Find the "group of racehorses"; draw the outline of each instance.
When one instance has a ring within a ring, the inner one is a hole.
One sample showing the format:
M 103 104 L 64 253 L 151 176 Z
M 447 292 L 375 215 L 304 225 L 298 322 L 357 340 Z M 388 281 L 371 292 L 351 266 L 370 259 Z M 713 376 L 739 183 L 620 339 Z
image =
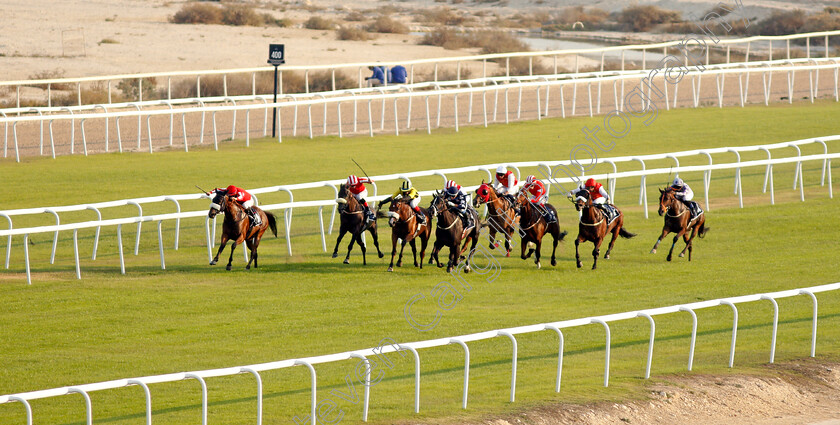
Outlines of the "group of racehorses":
M 387 212 L 379 211 L 376 218 L 387 218 L 392 231 L 392 252 L 388 271 L 393 271 L 397 242 L 401 244 L 396 266 L 401 268 L 404 246 L 410 243 L 415 267 L 422 268 L 426 249 L 432 234 L 432 225 L 436 237 L 428 263 L 443 267 L 437 255 L 444 248 L 449 248 L 447 272 L 458 266 L 461 261 L 466 272 L 470 271 L 470 255 L 475 250 L 482 227 L 489 227 L 490 250 L 499 247 L 496 236 L 503 235 L 506 256 L 510 255 L 512 238 L 516 232 L 521 238 L 521 259 L 529 259 L 533 254 L 536 267 L 540 268 L 542 239 L 545 234 L 551 234 L 553 239 L 551 265 L 556 266 L 556 247 L 568 233 L 560 230 L 559 223 L 546 217 L 557 217 L 555 206 L 547 203 L 543 206 L 531 203 L 521 189 L 513 198 L 500 196 L 492 186 L 482 182 L 467 213 L 472 215 L 471 226 L 466 226 L 461 216 L 445 198 L 442 192 L 435 192 L 428 208 L 422 210 L 427 219 L 422 224 L 406 198 L 398 197 L 393 200 Z M 231 270 L 234 248 L 244 242 L 251 253 L 246 269 L 258 266 L 258 246 L 263 235 L 269 227 L 277 237 L 276 219 L 273 213 L 254 207 L 262 223 L 252 227 L 242 206 L 229 196 L 219 195 L 213 199 L 209 213 L 210 219 L 223 212 L 224 218 L 220 247 L 210 265 L 216 264 L 228 241 L 232 242 L 227 270 Z M 617 214 L 610 218 L 599 206 L 593 204 L 588 191 L 581 189 L 574 198 L 569 198 L 580 213 L 578 236 L 575 240 L 576 264 L 578 268 L 582 267 L 579 251 L 579 243 L 590 242 L 594 244 L 592 269 L 596 269 L 601 245 L 608 234 L 612 235 L 603 259 L 608 259 L 618 236 L 629 238 L 636 236 L 624 229 L 624 215 L 615 207 Z M 660 190 L 659 215 L 664 217 L 663 230 L 650 253 L 655 253 L 659 244 L 668 233 L 676 233 L 666 260 L 671 261 L 676 243 L 681 236 L 687 245 L 678 256 L 683 257 L 687 251 L 691 261 L 692 243 L 694 236 L 703 237 L 708 230 L 705 224 L 705 212 L 693 217 L 686 206 L 669 189 Z M 355 243 L 359 245 L 366 265 L 366 245 L 361 237 L 366 230 L 371 233 L 379 258 L 385 257 L 379 247 L 376 220 L 366 220 L 363 207 L 348 189 L 342 183 L 336 200 L 340 214 L 340 228 L 332 258 L 338 257 L 338 246 L 345 234 L 350 233 L 351 237 L 344 263 L 349 263 L 350 254 Z M 487 205 L 487 220 L 482 223 L 476 210 L 482 203 Z M 418 263 L 416 242 L 420 240 L 420 260 Z M 554 214 L 547 214 L 542 208 L 551 209 Z

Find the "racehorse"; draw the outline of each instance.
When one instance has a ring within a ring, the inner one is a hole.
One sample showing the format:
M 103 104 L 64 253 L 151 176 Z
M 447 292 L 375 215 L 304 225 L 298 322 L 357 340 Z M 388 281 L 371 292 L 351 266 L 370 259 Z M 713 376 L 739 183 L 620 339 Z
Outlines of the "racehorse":
M 495 240 L 495 236 L 498 231 L 505 234 L 505 243 L 506 257 L 510 257 L 511 245 L 511 239 L 514 229 L 514 225 L 518 218 L 515 212 L 514 205 L 506 198 L 500 196 L 493 187 L 482 180 L 482 184 L 476 191 L 477 195 L 473 202 L 475 208 L 482 204 L 486 204 L 488 209 L 488 216 L 487 223 L 489 226 L 489 237 L 490 241 L 489 248 L 494 250 L 499 244 Z
M 697 235 L 702 239 L 710 228 L 705 226 L 705 213 L 701 213 L 697 216 L 692 218 L 688 207 L 674 196 L 674 193 L 670 187 L 664 190 L 660 189 L 660 198 L 659 215 L 665 217 L 662 232 L 651 251 L 652 254 L 655 253 L 659 244 L 666 235 L 670 232 L 676 233 L 671 248 L 667 257 L 667 261 L 671 261 L 674 248 L 676 243 L 681 235 L 687 245 L 678 256 L 683 258 L 687 249 L 688 251 L 688 260 L 691 261 L 692 245 L 693 238 Z
M 459 214 L 446 206 L 446 202 L 440 192 L 436 192 L 429 208 L 429 217 L 439 217 L 435 232 L 436 238 L 430 258 L 429 263 L 435 262 L 439 268 L 443 267 L 438 258 L 439 251 L 445 246 L 450 248 L 449 259 L 447 266 L 447 273 L 451 272 L 452 268 L 458 265 L 462 254 L 467 249 L 467 244 L 471 242 L 470 251 L 474 250 L 477 244 L 480 227 L 477 213 L 473 209 L 467 212 L 473 215 L 474 226 L 470 229 L 464 229 L 464 224 Z M 464 270 L 470 272 L 469 258 L 466 258 Z M 463 248 L 460 247 L 463 241 Z
M 415 212 L 405 198 L 399 198 L 391 202 L 389 210 L 385 215 L 389 218 L 388 223 L 392 230 L 392 250 L 391 261 L 387 271 L 393 271 L 395 253 L 398 238 L 402 241 L 400 249 L 399 258 L 397 262 L 397 267 L 401 267 L 404 248 L 407 242 L 411 245 L 412 251 L 414 258 L 414 266 L 422 269 L 426 249 L 431 233 L 431 222 L 432 218 L 426 210 L 423 211 L 427 218 L 426 224 L 419 224 Z M 418 265 L 417 257 L 416 242 L 417 237 L 421 242 L 420 261 Z
M 637 235 L 628 232 L 623 226 L 624 217 L 622 212 L 616 208 L 618 215 L 612 222 L 607 223 L 607 218 L 601 209 L 593 206 L 590 194 L 587 190 L 580 190 L 577 197 L 574 201 L 576 210 L 583 211 L 579 223 L 579 233 L 575 241 L 576 255 L 576 263 L 578 268 L 582 267 L 578 248 L 580 243 L 589 241 L 594 243 L 594 249 L 592 252 L 594 259 L 592 270 L 596 269 L 597 265 L 597 260 L 600 253 L 600 247 L 608 232 L 613 234 L 607 250 L 603 259 L 609 259 L 611 250 L 618 235 L 624 238 L 631 238 Z
M 372 234 L 373 240 L 378 253 L 379 258 L 383 258 L 384 254 L 380 250 L 375 220 L 369 224 L 366 221 L 364 214 L 364 208 L 347 188 L 345 184 L 341 184 L 336 202 L 339 204 L 338 209 L 340 213 L 340 230 L 332 256 L 335 259 L 338 255 L 338 247 L 340 242 L 346 233 L 350 231 L 351 239 L 348 249 L 347 255 L 343 262 L 345 264 L 349 264 L 349 257 L 354 243 L 358 242 L 362 252 L 363 258 L 363 264 L 366 265 L 366 248 L 365 244 L 362 240 L 361 235 L 367 230 Z
M 543 236 L 547 233 L 551 233 L 553 240 L 553 246 L 551 258 L 551 265 L 556 267 L 556 251 L 558 243 L 564 239 L 568 232 L 564 231 L 560 232 L 559 222 L 548 223 L 539 211 L 537 206 L 533 205 L 521 192 L 516 200 L 520 209 L 520 236 L 524 233 L 521 243 L 521 258 L 524 260 L 529 258 L 533 253 L 535 256 L 535 263 L 538 269 L 541 268 L 540 257 L 541 259 L 541 244 Z M 552 210 L 557 218 L 556 209 L 550 204 L 546 203 L 545 207 Z M 534 243 L 535 248 L 531 248 L 527 254 L 525 252 L 526 248 L 529 243 Z
M 272 213 L 264 211 L 257 207 L 253 207 L 256 212 L 260 216 L 262 223 L 257 226 L 249 227 L 249 220 L 244 208 L 232 198 L 226 195 L 217 194 L 212 201 L 208 216 L 213 219 L 217 214 L 224 212 L 224 218 L 220 246 L 210 265 L 217 264 L 219 257 L 229 240 L 233 241 L 230 251 L 230 258 L 225 270 L 231 270 L 234 251 L 237 245 L 245 242 L 247 247 L 250 251 L 250 259 L 245 269 L 250 269 L 251 262 L 255 263 L 253 267 L 258 268 L 258 255 L 257 250 L 261 239 L 266 230 L 270 227 L 275 237 L 277 236 L 276 219 Z

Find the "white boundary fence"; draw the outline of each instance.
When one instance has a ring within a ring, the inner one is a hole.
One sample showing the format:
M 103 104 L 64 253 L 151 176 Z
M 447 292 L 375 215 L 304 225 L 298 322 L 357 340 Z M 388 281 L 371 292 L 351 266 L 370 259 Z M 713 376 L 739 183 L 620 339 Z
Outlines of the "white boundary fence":
M 712 170 L 736 170 L 733 190 L 739 197 L 739 204 L 743 209 L 743 192 L 741 182 L 741 169 L 748 167 L 765 167 L 763 192 L 767 192 L 769 186 L 771 204 L 775 203 L 773 166 L 777 164 L 796 164 L 792 189 L 799 187 L 801 201 L 805 201 L 802 163 L 806 161 L 822 161 L 821 185 L 825 186 L 827 180 L 829 197 L 833 198 L 831 159 L 840 158 L 840 153 L 829 153 L 826 142 L 840 140 L 840 134 L 765 145 L 713 148 L 658 154 L 604 158 L 598 162 L 612 166 L 612 172 L 589 175 L 606 181 L 613 201 L 617 178 L 640 177 L 639 202 L 648 218 L 647 176 L 678 174 L 682 172 L 703 171 L 704 197 L 707 210 L 711 210 L 709 195 Z M 73 231 L 76 277 L 81 280 L 81 273 L 77 235 L 79 229 L 96 229 L 92 260 L 96 258 L 100 229 L 104 226 L 117 226 L 120 272 L 125 273 L 122 233 L 122 225 L 137 225 L 134 254 L 138 256 L 142 222 L 157 222 L 158 242 L 161 269 L 165 269 L 165 257 L 162 232 L 162 221 L 175 220 L 175 247 L 177 251 L 180 232 L 180 219 L 206 216 L 207 210 L 181 212 L 180 201 L 202 199 L 205 195 L 191 194 L 153 197 L 48 208 L 36 208 L 0 211 L 0 216 L 5 218 L 9 226 L 8 230 L 0 230 L 0 238 L 7 237 L 5 268 L 9 269 L 12 241 L 12 237 L 23 235 L 23 244 L 27 282 L 31 284 L 29 249 L 29 234 L 53 233 L 51 265 L 54 261 L 60 231 Z M 332 232 L 336 211 L 335 199 L 311 201 L 294 201 L 293 191 L 330 187 L 337 197 L 337 186 L 345 181 L 342 179 L 253 189 L 248 192 L 256 195 L 281 192 L 289 194 L 289 202 L 260 206 L 267 210 L 283 210 L 287 254 L 292 255 L 290 231 L 294 208 L 318 208 L 320 234 L 323 252 L 327 251 L 326 234 Z M 505 165 L 514 169 L 522 181 L 521 168 L 534 167 L 545 177 L 559 184 L 575 182 L 573 170 L 580 170 L 569 161 L 535 161 L 499 164 L 493 164 L 372 176 L 378 183 L 426 176 L 440 176 L 443 183 L 457 174 L 485 171 L 489 182 L 497 165 Z M 13 216 L 44 214 L 54 215 L 56 225 L 26 228 L 13 228 Z M 139 209 L 136 217 L 102 220 L 100 209 L 130 205 Z M 80 211 L 91 210 L 97 214 L 97 220 L 77 223 L 61 224 L 59 212 Z M 142 204 L 174 202 L 176 213 L 143 216 Z M 212 258 L 216 225 L 205 218 L 205 239 L 209 262 Z M 698 166 L 681 166 L 680 157 L 705 156 L 710 164 Z M 815 144 L 823 146 L 823 154 L 802 156 L 800 146 Z M 767 156 L 767 160 L 741 161 L 741 153 L 763 151 Z M 674 161 L 674 166 L 667 168 L 646 169 L 646 161 L 669 160 Z M 711 154 L 732 153 L 736 162 L 714 164 Z M 771 150 L 794 149 L 797 156 L 772 159 Z M 639 163 L 642 169 L 618 172 L 618 163 Z M 324 227 L 323 208 L 333 206 L 328 227 Z M 378 194 L 378 184 L 373 182 L 373 194 L 370 200 L 378 200 L 386 197 Z M 475 185 L 463 187 L 470 192 L 479 186 Z M 420 195 L 430 195 L 432 190 L 422 191 Z M 554 173 L 558 168 L 568 175 Z M 247 261 L 247 250 L 242 251 Z M 549 193 L 553 185 L 548 184 Z
M 358 70 L 358 80 L 360 89 L 364 85 L 363 75 L 369 66 L 387 66 L 404 65 L 409 67 L 409 82 L 414 83 L 415 77 L 415 66 L 434 66 L 433 81 L 438 82 L 438 69 L 441 64 L 456 64 L 456 77 L 460 80 L 462 63 L 480 62 L 482 66 L 482 78 L 488 78 L 487 61 L 504 61 L 505 75 L 510 76 L 510 59 L 529 57 L 529 75 L 533 75 L 533 62 L 534 58 L 553 59 L 554 74 L 558 73 L 557 57 L 566 55 L 595 54 L 600 53 L 600 70 L 605 71 L 605 54 L 615 52 L 621 52 L 620 69 L 624 72 L 626 65 L 625 56 L 626 52 L 642 50 L 642 67 L 646 69 L 646 52 L 658 53 L 660 48 L 663 56 L 667 56 L 669 47 L 679 46 L 683 40 L 651 44 L 615 46 L 589 49 L 573 49 L 537 52 L 521 52 L 426 59 L 394 62 L 357 63 L 318 65 L 282 66 L 279 79 L 282 85 L 282 72 L 304 71 L 305 89 L 309 94 L 309 73 L 318 70 L 331 70 L 332 87 L 335 91 L 335 70 L 343 68 L 353 68 Z M 112 97 L 112 82 L 118 80 L 137 80 L 139 102 L 143 101 L 143 80 L 149 78 L 161 79 L 166 78 L 167 100 L 171 100 L 171 77 L 195 78 L 197 97 L 201 99 L 201 76 L 223 75 L 223 96 L 228 97 L 227 75 L 232 74 L 250 74 L 252 83 L 252 96 L 256 96 L 256 74 L 273 72 L 273 67 L 259 67 L 237 69 L 167 72 L 72 78 L 10 81 L 0 82 L 0 86 L 15 87 L 17 92 L 17 107 L 20 108 L 20 87 L 42 85 L 47 87 L 47 106 L 51 107 L 51 93 L 53 85 L 75 84 L 79 105 L 82 106 L 81 83 L 106 82 L 110 105 Z M 825 48 L 824 57 L 829 58 L 830 36 L 840 35 L 840 31 L 820 32 L 779 36 L 759 36 L 731 39 L 720 39 L 706 50 L 706 65 L 711 65 L 709 51 L 713 49 L 726 51 L 726 64 L 730 64 L 730 50 L 734 47 L 745 52 L 745 62 L 749 62 L 750 53 L 756 54 L 759 49 L 751 49 L 753 43 L 766 43 L 768 59 L 772 61 L 774 50 L 773 42 L 785 42 L 785 59 L 791 60 L 791 40 L 806 40 L 806 59 L 811 59 L 811 39 L 823 39 Z M 578 62 L 576 58 L 574 73 L 579 71 Z
M 262 110 L 263 134 L 266 134 L 268 111 L 277 107 L 277 141 L 282 142 L 282 111 L 293 109 L 292 135 L 297 133 L 298 107 L 306 107 L 309 138 L 314 137 L 312 105 L 323 109 L 323 127 L 321 134 L 327 135 L 327 117 L 330 106 L 335 105 L 338 123 L 337 136 L 342 137 L 342 104 L 353 104 L 353 132 L 359 131 L 359 102 L 367 102 L 367 120 L 369 136 L 374 136 L 373 101 L 381 102 L 379 131 L 385 131 L 386 101 L 393 101 L 393 131 L 398 136 L 401 124 L 399 115 L 398 100 L 407 100 L 408 110 L 404 120 L 405 128 L 411 128 L 411 108 L 416 99 L 425 102 L 425 128 L 430 134 L 432 126 L 432 117 L 429 100 L 437 96 L 436 126 L 440 127 L 441 109 L 444 96 L 453 99 L 455 131 L 462 124 L 458 111 L 458 96 L 469 96 L 467 124 L 472 122 L 474 95 L 481 95 L 483 125 L 496 120 L 499 110 L 499 94 L 504 94 L 504 122 L 509 123 L 511 113 L 508 101 L 511 90 L 518 90 L 516 119 L 522 118 L 523 90 L 536 90 L 536 119 L 540 120 L 549 113 L 550 88 L 559 88 L 561 117 L 566 118 L 566 101 L 563 88 L 571 86 L 572 94 L 571 115 L 576 114 L 578 85 L 586 84 L 589 117 L 601 111 L 601 84 L 612 83 L 614 110 L 624 111 L 626 98 L 631 92 L 624 91 L 626 83 L 640 81 L 636 89 L 642 91 L 646 86 L 648 99 L 645 108 L 657 114 L 659 106 L 653 104 L 651 95 L 658 78 L 663 88 L 666 110 L 677 106 L 679 84 L 674 84 L 672 99 L 669 91 L 666 73 L 661 71 L 649 79 L 648 74 L 620 73 L 579 80 L 575 78 L 552 80 L 547 75 L 527 82 L 514 77 L 515 83 L 499 84 L 495 80 L 485 81 L 480 79 L 459 81 L 457 85 L 467 85 L 466 88 L 445 89 L 436 84 L 434 89 L 413 91 L 410 87 L 398 87 L 394 93 L 377 88 L 378 93 L 341 93 L 330 98 L 320 93 L 313 98 L 303 99 L 290 96 L 288 100 L 275 103 L 237 104 L 231 99 L 232 105 L 205 106 L 199 99 L 200 107 L 182 108 L 176 111 L 170 103 L 167 109 L 143 110 L 135 104 L 136 110 L 74 115 L 73 111 L 65 108 L 69 114 L 13 116 L 0 116 L 0 121 L 4 126 L 4 157 L 8 152 L 10 122 L 16 160 L 20 161 L 17 127 L 19 123 L 38 123 L 40 127 L 40 152 L 43 153 L 45 141 L 44 124 L 48 123 L 50 146 L 55 158 L 53 121 L 67 121 L 71 123 L 70 140 L 71 154 L 76 150 L 75 121 L 80 119 L 83 151 L 88 154 L 85 126 L 86 120 L 104 120 L 106 127 L 109 119 L 116 118 L 117 142 L 121 153 L 123 144 L 120 131 L 120 118 L 137 118 L 137 146 L 140 150 L 143 122 L 145 116 L 149 153 L 154 152 L 151 117 L 169 116 L 168 146 L 173 146 L 175 137 L 175 114 L 181 114 L 185 152 L 189 150 L 186 127 L 186 113 L 201 113 L 201 134 L 199 143 L 203 143 L 206 113 L 212 113 L 213 146 L 218 150 L 217 112 L 233 113 L 231 137 L 236 137 L 236 111 L 246 111 L 245 137 L 247 146 L 251 142 L 250 114 L 252 110 Z M 764 100 L 768 105 L 771 90 L 773 73 L 787 72 L 788 100 L 792 102 L 796 72 L 809 72 L 809 97 L 812 103 L 819 94 L 819 70 L 833 70 L 834 101 L 840 101 L 840 65 L 834 58 L 799 66 L 787 61 L 785 66 L 771 66 L 724 68 L 709 67 L 705 70 L 688 70 L 680 78 L 691 78 L 691 96 L 689 100 L 695 108 L 699 106 L 702 76 L 715 76 L 718 104 L 722 108 L 726 76 L 737 76 L 739 83 L 739 98 L 742 108 L 747 101 L 750 75 L 761 75 Z M 487 94 L 493 95 L 493 110 L 491 116 L 487 103 Z M 593 103 L 592 85 L 597 84 L 597 95 Z M 105 145 L 107 150 L 110 137 L 105 131 Z M 544 105 L 541 94 L 545 88 Z
M 470 351 L 467 343 L 501 337 L 509 338 L 512 344 L 510 402 L 515 402 L 518 352 L 516 335 L 549 331 L 556 332 L 559 338 L 558 363 L 554 390 L 559 393 L 561 385 L 564 349 L 563 329 L 596 324 L 603 326 L 605 331 L 604 387 L 609 386 L 611 338 L 609 323 L 638 318 L 646 318 L 650 324 L 649 340 L 644 379 L 650 379 L 655 338 L 655 316 L 683 312 L 689 313 L 693 319 L 687 366 L 689 372 L 693 367 L 698 322 L 695 310 L 725 306 L 732 309 L 733 317 L 728 366 L 733 368 L 738 328 L 738 304 L 767 300 L 773 306 L 772 333 L 770 347 L 769 362 L 774 363 L 779 312 L 777 299 L 806 295 L 811 298 L 813 307 L 810 356 L 815 357 L 817 337 L 818 301 L 815 293 L 840 290 L 840 282 L 825 285 L 767 293 L 725 298 L 679 305 L 495 330 L 471 334 L 401 344 L 389 338 L 384 338 L 378 347 L 332 354 L 243 366 L 124 379 L 0 396 L 0 403 L 19 402 L 25 406 L 27 425 L 33 424 L 33 413 L 29 401 L 78 393 L 84 398 L 87 424 L 92 425 L 93 409 L 89 393 L 136 385 L 143 389 L 145 397 L 145 416 L 147 425 L 152 424 L 152 402 L 150 385 L 194 379 L 201 385 L 202 424 L 208 424 L 208 391 L 205 379 L 249 373 L 256 379 L 257 408 L 256 415 L 258 425 L 263 423 L 263 387 L 260 372 L 303 366 L 309 369 L 311 380 L 311 399 L 310 416 L 312 425 L 317 424 L 317 375 L 314 365 L 356 359 L 362 360 L 366 366 L 364 377 L 365 381 L 363 421 L 367 421 L 369 407 L 371 363 L 368 357 L 376 357 L 381 364 L 392 364 L 384 355 L 388 353 L 409 351 L 413 354 L 415 375 L 414 412 L 420 413 L 420 358 L 418 350 L 457 344 L 463 348 L 465 353 L 462 408 L 467 408 L 469 390 Z M 501 269 L 488 258 L 487 266 L 473 268 L 480 275 L 492 274 L 488 278 L 497 276 Z

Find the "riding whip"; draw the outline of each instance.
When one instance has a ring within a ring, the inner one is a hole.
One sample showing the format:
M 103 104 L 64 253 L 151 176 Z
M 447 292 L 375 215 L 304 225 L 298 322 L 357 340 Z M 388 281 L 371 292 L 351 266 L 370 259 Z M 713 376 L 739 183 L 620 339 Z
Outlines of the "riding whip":
M 202 192 L 202 193 L 207 194 L 208 192 L 196 185 L 194 186 L 198 189 Z
M 365 176 L 366 177 L 370 180 L 372 179 L 369 176 L 361 166 L 361 165 L 352 158 L 351 157 L 351 161 L 353 161 L 360 169 Z

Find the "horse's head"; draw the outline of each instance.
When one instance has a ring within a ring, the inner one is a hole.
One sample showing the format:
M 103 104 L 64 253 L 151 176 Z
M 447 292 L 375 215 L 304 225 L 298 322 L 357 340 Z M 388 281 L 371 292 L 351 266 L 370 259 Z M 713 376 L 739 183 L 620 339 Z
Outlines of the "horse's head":
M 341 184 L 339 188 L 338 195 L 336 199 L 338 206 L 339 212 L 342 212 L 350 208 L 351 211 L 355 209 L 350 207 L 355 204 L 355 198 L 352 194 L 347 188 L 345 184 Z
M 673 190 L 669 187 L 664 190 L 659 189 L 660 193 L 659 206 L 658 212 L 661 217 L 670 209 L 674 208 L 674 203 L 676 200 Z
M 491 194 L 494 193 L 493 188 L 482 180 L 481 184 L 476 190 L 476 195 L 477 195 L 473 201 L 473 206 L 477 207 L 481 204 L 491 201 Z
M 447 209 L 445 207 L 445 202 L 441 191 L 435 191 L 433 195 L 432 201 L 429 206 L 430 216 L 436 216 Z
M 227 196 L 220 194 L 216 194 L 212 200 L 208 214 L 208 218 L 213 218 L 220 213 L 225 211 L 227 202 Z
M 577 192 L 577 195 L 574 200 L 576 211 L 580 211 L 584 208 L 591 207 L 592 203 L 591 196 L 588 190 L 581 190 Z
M 410 211 L 411 209 L 409 204 L 405 198 L 398 197 L 390 204 L 389 211 L 385 214 L 389 217 L 388 223 L 390 227 L 393 227 L 397 222 L 402 221 L 406 221 L 410 219 Z

